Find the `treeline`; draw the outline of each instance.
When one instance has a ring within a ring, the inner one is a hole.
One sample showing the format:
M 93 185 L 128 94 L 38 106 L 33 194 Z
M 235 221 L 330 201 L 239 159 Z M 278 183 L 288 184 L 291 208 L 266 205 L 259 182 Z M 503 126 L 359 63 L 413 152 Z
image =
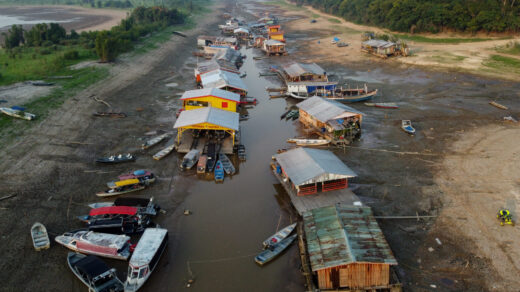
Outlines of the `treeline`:
M 466 32 L 476 32 L 480 31 L 493 32 L 520 32 L 520 1 L 512 0 L 381 0 L 290 0 L 300 4 L 310 5 L 325 12 L 342 17 L 346 20 L 361 24 L 373 25 L 403 32 L 429 32 L 434 33 L 442 31 L 451 30 Z
M 121 53 L 129 51 L 138 40 L 142 37 L 171 25 L 180 24 L 184 23 L 187 16 L 176 9 L 171 9 L 160 7 L 136 7 L 127 18 L 122 20 L 119 26 L 114 26 L 111 30 L 83 32 L 79 34 L 72 30 L 68 35 L 61 25 L 55 23 L 47 24 L 38 24 L 34 26 L 28 31 L 24 30 L 22 26 L 14 25 L 9 29 L 7 33 L 3 33 L 4 41 L 4 48 L 16 55 L 16 49 L 21 46 L 32 47 L 52 48 L 56 49 L 58 45 L 71 47 L 76 45 L 80 45 L 84 48 L 94 50 L 101 62 L 109 62 L 114 60 Z M 77 53 L 71 52 L 65 57 L 69 59 L 77 57 Z M 49 50 L 41 50 L 42 53 Z

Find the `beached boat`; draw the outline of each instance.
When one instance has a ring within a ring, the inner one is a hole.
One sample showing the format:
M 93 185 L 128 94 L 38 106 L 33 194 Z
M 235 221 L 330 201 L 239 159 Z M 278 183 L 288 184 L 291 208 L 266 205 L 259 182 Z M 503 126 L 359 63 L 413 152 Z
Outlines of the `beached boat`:
M 344 42 L 339 42 L 335 45 L 338 47 L 345 47 L 349 46 L 349 44 Z
M 67 258 L 67 262 L 69 267 L 76 276 L 89 288 L 89 292 L 120 292 L 124 291 L 124 286 L 121 280 L 117 276 L 116 270 L 114 268 L 110 268 L 107 264 L 97 257 L 92 255 L 85 255 L 77 253 L 69 252 Z
M 336 88 L 334 94 L 328 96 L 324 96 L 325 98 L 336 101 L 350 103 L 364 101 L 368 100 L 372 98 L 377 94 L 378 90 L 376 89 L 369 91 L 365 83 L 364 88 Z
M 297 223 L 293 223 L 293 224 L 287 226 L 270 237 L 263 242 L 263 245 L 264 249 L 270 247 L 272 247 L 280 242 L 292 233 L 295 228 Z
M 80 221 L 87 222 L 99 219 L 127 218 L 133 217 L 141 214 L 139 208 L 130 206 L 102 206 L 104 207 L 93 208 L 90 210 L 88 215 L 82 215 L 77 217 Z
M 56 83 L 50 82 L 46 82 L 42 80 L 37 80 L 35 81 L 28 81 L 28 83 L 34 86 L 52 86 Z
M 297 235 L 298 234 L 294 234 L 294 235 L 284 239 L 277 244 L 265 250 L 255 257 L 255 261 L 261 266 L 271 261 L 272 260 L 288 247 L 289 247 L 292 242 L 296 239 Z
M 175 144 L 173 143 L 169 145 L 152 156 L 154 160 L 159 160 L 163 158 L 169 154 L 174 150 L 175 146 Z
M 216 182 L 222 182 L 224 179 L 224 171 L 222 163 L 220 160 L 218 160 L 215 167 L 214 174 L 214 178 Z
M 101 192 L 96 193 L 96 196 L 103 197 L 114 196 L 124 194 L 141 190 L 145 188 L 145 184 L 141 182 L 137 179 L 127 179 L 129 180 L 118 181 L 113 183 L 108 190 Z
M 292 139 L 287 139 L 287 142 L 292 143 L 296 143 L 296 145 L 301 146 L 318 146 L 330 144 L 331 140 L 325 139 L 315 139 L 295 138 L 290 138 Z
M 209 172 L 213 172 L 217 159 L 216 144 L 212 143 L 209 143 L 207 146 L 207 151 L 208 155 L 206 169 Z
M 506 110 L 509 108 L 505 106 L 494 101 L 490 101 L 492 102 L 489 102 L 489 104 L 496 107 L 500 109 Z
M 147 228 L 144 232 L 136 246 L 129 263 L 127 278 L 125 284 L 125 292 L 136 291 L 144 284 L 158 265 L 160 259 L 165 250 L 168 243 L 168 232 L 166 229 L 158 228 Z
M 158 136 L 157 136 L 146 141 L 141 146 L 143 150 L 146 149 L 147 149 L 159 143 L 163 140 L 168 137 L 168 134 L 163 134 Z
M 138 233 L 142 233 L 145 229 L 153 224 L 151 220 L 148 216 L 143 216 L 140 215 L 127 218 L 107 218 L 90 220 L 87 224 L 88 230 L 91 231 L 107 233 L 116 234 L 127 234 L 129 235 Z
M 199 159 L 200 155 L 200 151 L 196 149 L 192 149 L 185 155 L 180 165 L 179 165 L 182 170 L 188 170 L 192 168 L 197 162 Z
M 25 108 L 14 106 L 10 108 L 2 107 L 0 108 L 0 112 L 10 116 L 26 120 L 34 120 L 36 117 L 36 115 L 26 112 L 25 113 Z
M 31 235 L 33 243 L 34 248 L 37 252 L 44 249 L 48 249 L 50 246 L 50 242 L 47 231 L 44 225 L 38 222 L 35 222 L 31 228 Z
M 198 174 L 202 174 L 205 173 L 206 169 L 206 167 L 208 156 L 206 155 L 201 155 L 198 161 L 197 166 L 197 172 Z
M 130 237 L 125 235 L 117 235 L 105 233 L 100 233 L 84 230 L 80 230 L 73 232 L 67 232 L 62 235 L 57 236 L 55 239 L 56 242 L 74 251 L 86 254 L 90 254 L 110 258 L 121 260 L 127 260 L 130 255 Z
M 231 175 L 235 174 L 236 170 L 229 158 L 226 154 L 222 153 L 219 154 L 219 159 L 222 163 L 223 168 L 226 174 Z
M 412 125 L 411 121 L 409 120 L 402 120 L 401 127 L 406 133 L 413 135 L 415 134 L 415 129 Z
M 160 209 L 161 209 L 159 205 L 155 204 L 153 196 L 149 199 L 144 198 L 128 197 L 121 197 L 123 198 L 118 198 L 113 202 L 101 202 L 89 204 L 88 206 L 93 209 L 102 208 L 100 207 L 122 206 L 133 207 L 138 208 L 138 212 L 145 215 L 156 216 Z
M 400 107 L 395 103 L 393 102 L 377 102 L 375 103 L 363 103 L 367 106 L 375 107 L 379 108 L 392 109 L 396 109 Z
M 126 113 L 120 112 L 98 112 L 100 111 L 93 113 L 93 116 L 102 117 L 120 118 L 124 118 L 127 117 Z
M 240 161 L 245 161 L 246 159 L 246 150 L 244 145 L 243 144 L 239 144 L 237 148 L 237 153 Z
M 121 154 L 120 154 L 116 156 L 113 155 L 108 157 L 104 157 L 96 159 L 96 162 L 99 163 L 115 163 L 132 162 L 136 160 L 136 157 L 129 153 L 125 155 Z
M 123 174 L 119 176 L 118 177 L 119 180 L 136 179 L 146 184 L 150 184 L 154 182 L 155 182 L 156 178 L 154 174 L 152 172 L 145 170 L 136 170 L 131 173 Z

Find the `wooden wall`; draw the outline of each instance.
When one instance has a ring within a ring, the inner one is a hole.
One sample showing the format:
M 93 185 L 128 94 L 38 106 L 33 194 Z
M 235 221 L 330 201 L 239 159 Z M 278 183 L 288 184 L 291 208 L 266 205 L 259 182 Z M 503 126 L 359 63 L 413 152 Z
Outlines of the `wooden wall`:
M 377 286 L 385 286 L 390 284 L 390 265 L 384 264 L 356 263 L 340 266 L 319 270 L 317 271 L 318 279 L 318 285 L 320 289 L 333 289 L 349 287 L 350 288 L 367 288 Z

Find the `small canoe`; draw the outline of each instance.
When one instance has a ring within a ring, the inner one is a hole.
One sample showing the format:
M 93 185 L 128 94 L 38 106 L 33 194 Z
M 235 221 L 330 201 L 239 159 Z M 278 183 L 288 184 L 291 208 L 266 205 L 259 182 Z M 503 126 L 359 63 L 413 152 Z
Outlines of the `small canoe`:
M 318 146 L 330 144 L 331 140 L 323 139 L 309 139 L 291 138 L 293 139 L 288 139 L 287 142 L 292 143 L 296 143 L 296 145 L 301 146 Z
M 297 223 L 290 224 L 292 225 L 287 226 L 270 237 L 263 242 L 263 245 L 264 249 L 270 247 L 271 247 L 277 244 L 291 234 L 294 229 L 295 228 Z
M 50 239 L 49 239 L 47 231 L 44 225 L 38 222 L 36 222 L 31 228 L 31 235 L 33 243 L 33 245 L 36 251 L 39 251 L 44 249 L 48 249 L 50 246 Z
M 152 156 L 154 160 L 159 160 L 163 158 L 169 154 L 174 150 L 175 146 L 174 142 L 173 144 L 170 145 L 161 150 Z
M 13 117 L 22 119 L 27 120 L 34 120 L 36 117 L 36 115 L 23 111 L 26 109 L 19 107 L 15 107 L 9 108 L 1 107 L 0 110 L 0 112 Z
M 237 149 L 238 156 L 240 160 L 241 161 L 245 161 L 246 159 L 246 150 L 244 145 L 243 144 L 239 144 L 241 145 L 238 145 L 238 151 Z
M 206 155 L 201 155 L 198 161 L 197 168 L 197 172 L 198 174 L 202 174 L 205 173 L 206 169 L 206 167 L 208 156 Z
M 236 170 L 232 163 L 226 154 L 222 153 L 219 154 L 219 159 L 222 163 L 224 170 L 226 174 L 231 175 L 235 174 Z
M 295 234 L 283 240 L 277 244 L 265 250 L 255 257 L 255 262 L 261 266 L 262 266 L 272 260 L 288 247 L 290 246 L 292 242 L 296 239 L 297 235 L 298 234 Z
M 402 120 L 402 123 L 401 128 L 407 133 L 411 135 L 414 135 L 415 133 L 415 129 L 414 129 L 410 120 Z
M 218 160 L 215 167 L 214 174 L 214 178 L 216 182 L 222 182 L 224 179 L 224 171 L 222 163 L 220 160 Z
M 107 266 L 106 263 L 97 257 L 92 255 L 85 255 L 78 253 L 69 252 L 67 259 L 68 265 L 72 272 L 89 288 L 88 292 L 100 292 L 105 291 L 124 292 L 124 285 L 121 280 L 117 277 L 117 273 L 115 269 Z
M 506 110 L 509 108 L 505 106 L 494 101 L 490 101 L 492 102 L 489 102 L 489 104 L 496 107 L 500 109 Z
M 125 155 L 121 154 L 120 154 L 116 156 L 113 155 L 108 157 L 104 157 L 96 159 L 96 162 L 99 163 L 115 163 L 132 162 L 136 160 L 136 157 L 129 153 Z
M 365 103 L 366 106 L 376 107 L 378 108 L 395 109 L 399 108 L 399 107 L 396 103 L 390 102 L 383 102 L 379 103 Z
M 157 144 L 163 140 L 168 137 L 168 134 L 163 134 L 158 136 L 157 136 L 146 141 L 142 145 L 142 149 L 144 150 L 149 148 Z

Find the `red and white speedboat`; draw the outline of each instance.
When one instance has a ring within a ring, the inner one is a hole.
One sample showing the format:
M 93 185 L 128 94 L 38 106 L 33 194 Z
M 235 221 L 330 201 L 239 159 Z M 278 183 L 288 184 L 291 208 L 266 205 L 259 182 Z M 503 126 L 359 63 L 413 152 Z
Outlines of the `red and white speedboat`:
M 99 233 L 91 231 L 81 230 L 82 231 L 68 232 L 56 237 L 54 241 L 76 252 L 121 260 L 127 260 L 131 254 L 130 249 L 130 237 L 125 235 L 118 235 L 103 233 Z

